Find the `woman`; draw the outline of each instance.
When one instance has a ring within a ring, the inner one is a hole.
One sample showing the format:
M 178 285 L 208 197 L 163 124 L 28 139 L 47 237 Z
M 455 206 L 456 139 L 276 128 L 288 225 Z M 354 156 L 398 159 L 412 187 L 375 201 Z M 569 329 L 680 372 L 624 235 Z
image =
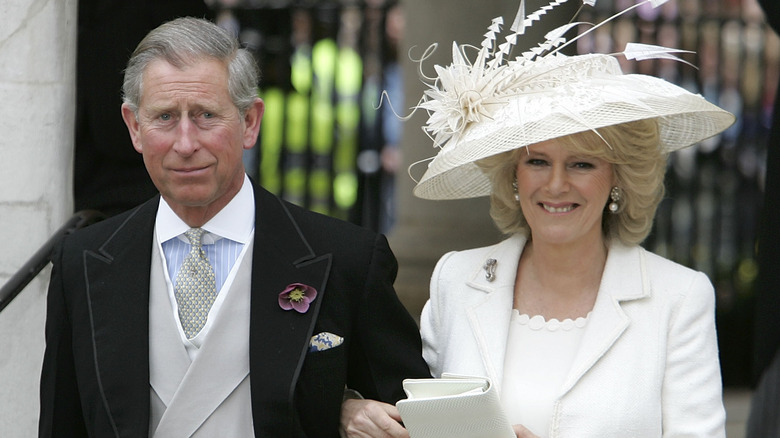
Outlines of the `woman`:
M 541 47 L 544 54 L 532 53 L 504 63 L 501 57 L 509 53 L 505 45 L 492 54 L 493 41 L 486 41 L 472 63 L 456 45 L 452 66 L 437 69 L 438 76 L 419 106 L 431 113 L 426 128 L 440 149 L 413 192 L 425 199 L 453 199 L 490 195 L 492 219 L 509 238 L 493 246 L 444 254 L 432 275 L 430 296 L 421 317 L 424 356 L 435 378 L 445 373 L 488 377 L 497 387 L 507 415 L 518 437 L 725 437 L 725 424 L 715 326 L 713 287 L 705 275 L 648 252 L 639 245 L 650 232 L 655 211 L 663 196 L 667 154 L 719 133 L 733 123 L 734 117 L 700 97 L 655 77 L 623 74 L 614 56 L 594 54 L 569 57 L 558 54 L 555 31 Z M 666 48 L 629 46 L 623 54 L 628 58 L 672 57 Z
M 501 389 L 502 402 L 512 424 L 521 424 L 539 436 L 723 436 L 724 419 L 714 319 L 714 293 L 706 276 L 647 252 L 638 245 L 649 233 L 653 215 L 662 196 L 665 156 L 658 147 L 659 131 L 657 121 L 649 119 L 588 131 L 545 141 L 479 161 L 492 182 L 491 213 L 497 225 L 511 237 L 495 246 L 447 254 L 438 263 L 431 282 L 431 295 L 421 318 L 425 357 L 435 377 L 447 373 L 487 376 Z

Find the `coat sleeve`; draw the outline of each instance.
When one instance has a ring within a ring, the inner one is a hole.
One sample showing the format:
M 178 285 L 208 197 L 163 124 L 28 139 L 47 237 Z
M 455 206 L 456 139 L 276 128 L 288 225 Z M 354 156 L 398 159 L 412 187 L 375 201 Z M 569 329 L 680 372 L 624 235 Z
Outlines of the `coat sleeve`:
M 725 412 L 722 401 L 722 388 L 716 334 L 714 288 L 704 273 L 696 273 L 677 303 L 669 322 L 668 333 L 668 347 L 662 392 L 663 407 L 663 437 L 725 437 Z
M 82 437 L 87 436 L 82 413 L 74 366 L 71 333 L 71 325 L 66 310 L 66 304 L 63 292 L 63 283 L 62 250 L 59 246 L 54 252 L 52 257 L 53 267 L 47 298 L 47 313 L 45 333 L 46 346 L 43 361 L 40 385 L 39 437 Z
M 440 360 L 440 351 L 442 347 L 442 342 L 446 336 L 443 332 L 441 316 L 441 304 L 440 297 L 445 293 L 446 286 L 442 287 L 443 280 L 442 275 L 446 262 L 453 253 L 452 252 L 443 256 L 437 263 L 432 275 L 430 282 L 429 298 L 424 307 L 421 316 L 421 335 L 423 346 L 423 356 L 430 369 L 433 376 L 439 378 L 443 370 Z
M 352 331 L 356 334 L 359 345 L 351 347 L 349 370 L 359 370 L 350 373 L 347 384 L 349 388 L 357 390 L 366 398 L 375 399 L 390 403 L 394 403 L 405 397 L 402 387 L 402 379 L 430 377 L 430 372 L 422 357 L 420 337 L 417 324 L 396 295 L 393 285 L 397 271 L 397 263 L 384 236 L 377 234 L 369 264 L 365 286 L 358 304 L 358 317 Z

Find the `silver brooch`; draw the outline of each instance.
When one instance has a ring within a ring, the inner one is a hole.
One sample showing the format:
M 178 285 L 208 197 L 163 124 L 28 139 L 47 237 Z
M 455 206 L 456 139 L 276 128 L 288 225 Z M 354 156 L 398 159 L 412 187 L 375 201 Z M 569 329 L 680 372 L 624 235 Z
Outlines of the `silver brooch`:
M 483 267 L 486 272 L 486 281 L 492 282 L 495 278 L 495 272 L 497 263 L 497 259 L 489 258 L 485 263 Z

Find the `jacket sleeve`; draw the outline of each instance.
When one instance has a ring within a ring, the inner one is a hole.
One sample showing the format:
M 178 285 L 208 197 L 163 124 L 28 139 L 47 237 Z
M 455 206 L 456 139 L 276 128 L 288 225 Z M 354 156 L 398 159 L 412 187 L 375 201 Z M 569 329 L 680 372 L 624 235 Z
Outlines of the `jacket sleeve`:
M 446 291 L 442 290 L 442 284 L 445 279 L 441 278 L 446 262 L 453 253 L 452 252 L 443 256 L 437 263 L 432 275 L 430 282 L 429 298 L 424 307 L 421 316 L 421 335 L 423 346 L 423 356 L 430 369 L 433 376 L 437 378 L 441 377 L 442 371 L 442 366 L 440 360 L 440 350 L 443 346 L 441 344 L 446 337 L 443 333 L 441 315 L 441 303 L 440 298 Z
M 430 372 L 422 357 L 420 337 L 417 324 L 396 295 L 393 285 L 397 271 L 397 263 L 384 236 L 377 234 L 368 268 L 365 286 L 358 304 L 358 317 L 352 330 L 357 337 L 359 345 L 351 347 L 349 370 L 359 370 L 350 374 L 347 384 L 349 388 L 357 390 L 366 398 L 375 399 L 390 403 L 394 403 L 405 397 L 402 387 L 402 379 L 430 377 Z
M 83 437 L 87 436 L 82 413 L 74 366 L 74 361 L 72 349 L 71 326 L 66 310 L 66 303 L 63 292 L 63 283 L 62 250 L 59 246 L 54 252 L 52 257 L 53 267 L 47 298 L 47 312 L 45 334 L 46 345 L 43 362 L 40 386 L 40 402 L 39 437 Z
M 662 392 L 663 408 L 663 437 L 725 437 L 725 412 L 722 401 L 722 388 L 716 334 L 714 288 L 704 273 L 696 273 L 679 298 L 669 322 L 668 333 L 668 347 Z

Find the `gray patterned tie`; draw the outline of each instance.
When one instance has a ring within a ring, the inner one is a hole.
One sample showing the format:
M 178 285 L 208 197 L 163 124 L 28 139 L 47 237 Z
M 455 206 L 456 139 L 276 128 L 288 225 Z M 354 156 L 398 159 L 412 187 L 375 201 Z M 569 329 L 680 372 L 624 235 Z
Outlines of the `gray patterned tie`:
M 184 233 L 190 242 L 191 250 L 184 260 L 176 278 L 175 289 L 175 297 L 178 303 L 180 320 L 185 333 L 188 339 L 195 337 L 205 325 L 210 308 L 216 297 L 216 285 L 214 269 L 209 262 L 205 252 L 202 248 L 202 237 L 205 232 L 202 228 L 192 228 Z

